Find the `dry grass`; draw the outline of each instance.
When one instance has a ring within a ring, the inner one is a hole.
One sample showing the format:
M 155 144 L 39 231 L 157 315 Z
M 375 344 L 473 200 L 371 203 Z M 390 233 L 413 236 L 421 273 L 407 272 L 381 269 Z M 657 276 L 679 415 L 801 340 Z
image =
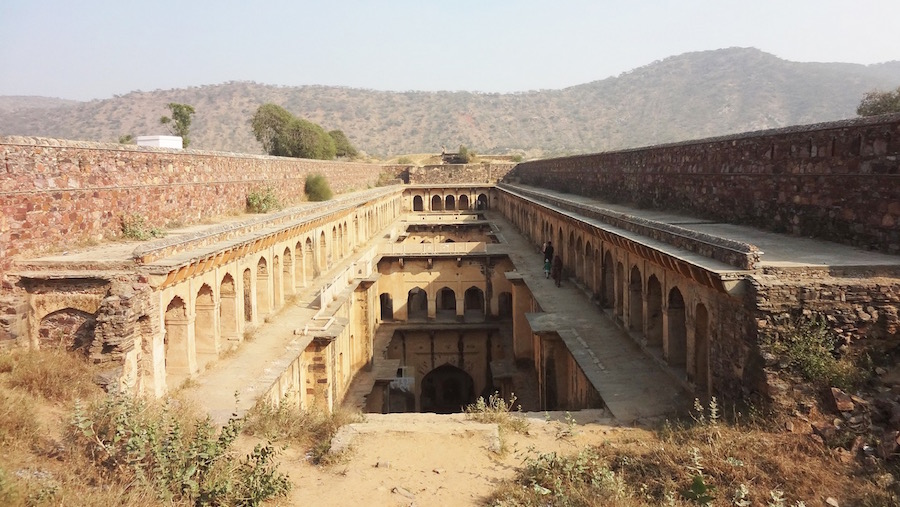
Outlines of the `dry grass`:
M 572 456 L 538 455 L 528 459 L 516 480 L 502 484 L 489 501 L 492 506 L 571 506 L 706 505 L 690 490 L 699 478 L 700 490 L 714 498 L 707 503 L 714 506 L 751 505 L 770 505 L 792 507 L 803 501 L 806 505 L 824 505 L 825 498 L 834 497 L 843 505 L 867 507 L 900 505 L 897 495 L 875 485 L 872 479 L 878 471 L 863 471 L 856 462 L 845 463 L 838 459 L 837 454 L 805 435 L 769 431 L 760 426 L 745 424 L 706 423 L 668 424 L 646 434 L 646 438 L 611 443 L 585 449 Z
M 100 394 L 102 390 L 93 383 L 93 378 L 100 370 L 78 355 L 55 349 L 44 351 L 16 350 L 0 355 L 0 375 L 4 375 L 4 381 L 10 387 L 23 390 L 51 401 L 65 403 L 80 398 L 89 398 Z

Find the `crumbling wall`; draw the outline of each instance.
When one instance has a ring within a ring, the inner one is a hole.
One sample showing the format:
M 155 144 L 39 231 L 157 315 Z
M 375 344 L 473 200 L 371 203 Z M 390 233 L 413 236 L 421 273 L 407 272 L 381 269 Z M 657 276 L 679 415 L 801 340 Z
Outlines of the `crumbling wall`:
M 408 176 L 410 184 L 437 185 L 443 185 L 465 183 L 481 183 L 492 184 L 502 180 L 515 165 L 511 163 L 479 163 L 475 164 L 455 164 L 435 165 L 420 167 L 409 167 Z
M 900 255 L 900 114 L 756 132 L 638 149 L 520 163 L 505 178 L 509 181 L 596 197 L 639 207 L 674 210 L 731 223 L 751 225 L 770 230 L 820 238 Z

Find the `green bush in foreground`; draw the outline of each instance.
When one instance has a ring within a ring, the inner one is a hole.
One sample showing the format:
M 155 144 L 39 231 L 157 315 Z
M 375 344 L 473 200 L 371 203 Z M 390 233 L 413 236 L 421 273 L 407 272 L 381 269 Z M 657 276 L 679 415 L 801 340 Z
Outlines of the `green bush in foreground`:
M 304 190 L 310 201 L 326 201 L 331 199 L 333 195 L 332 191 L 326 178 L 320 174 L 311 174 L 306 177 Z

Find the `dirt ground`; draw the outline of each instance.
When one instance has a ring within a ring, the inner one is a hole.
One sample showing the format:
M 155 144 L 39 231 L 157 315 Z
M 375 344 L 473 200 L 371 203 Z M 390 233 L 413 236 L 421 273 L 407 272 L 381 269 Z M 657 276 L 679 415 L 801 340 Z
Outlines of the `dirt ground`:
M 290 496 L 275 503 L 282 505 L 353 506 L 483 506 L 487 497 L 499 481 L 513 477 L 525 458 L 548 452 L 572 453 L 584 445 L 627 439 L 639 439 L 647 433 L 641 429 L 615 426 L 600 410 L 571 414 L 577 421 L 566 421 L 566 413 L 543 414 L 529 414 L 528 434 L 501 432 L 501 452 L 494 452 L 496 443 L 486 425 L 465 420 L 463 415 L 401 414 L 370 416 L 363 425 L 372 427 L 354 433 L 346 449 L 332 465 L 314 466 L 295 450 L 289 448 L 282 457 L 280 469 L 289 475 L 295 486 Z

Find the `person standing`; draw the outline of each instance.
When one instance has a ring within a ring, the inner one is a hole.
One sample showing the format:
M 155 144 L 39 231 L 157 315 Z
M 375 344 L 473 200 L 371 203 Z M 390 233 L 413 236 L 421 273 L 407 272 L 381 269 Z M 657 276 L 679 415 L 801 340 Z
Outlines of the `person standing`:
M 552 245 L 552 241 L 548 240 L 545 245 L 544 250 L 543 248 L 544 259 L 545 261 L 550 260 L 552 261 L 554 252 L 554 248 Z
M 563 266 L 561 258 L 558 255 L 553 258 L 551 270 L 551 275 L 554 280 L 557 287 L 561 287 L 561 280 L 562 276 Z

